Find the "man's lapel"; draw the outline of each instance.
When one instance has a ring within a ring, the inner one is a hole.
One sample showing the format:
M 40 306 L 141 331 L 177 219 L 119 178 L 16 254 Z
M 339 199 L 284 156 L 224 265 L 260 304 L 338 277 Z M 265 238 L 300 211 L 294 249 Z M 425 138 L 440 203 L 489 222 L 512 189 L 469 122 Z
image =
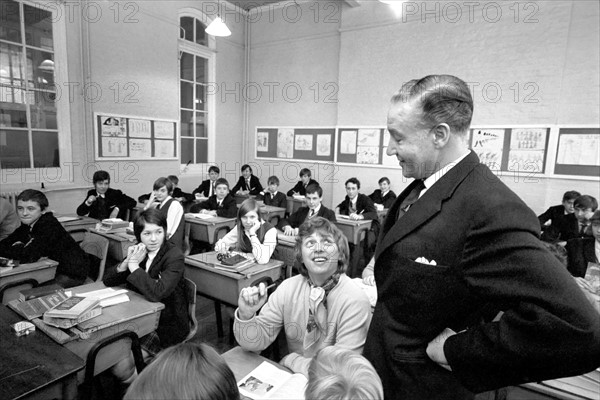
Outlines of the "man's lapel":
M 449 171 L 430 188 L 426 191 L 424 195 L 415 202 L 407 213 L 398 221 L 396 219 L 397 212 L 402 202 L 409 194 L 416 185 L 416 181 L 413 181 L 398 197 L 389 211 L 384 224 L 384 229 L 380 235 L 376 249 L 376 258 L 389 247 L 394 244 L 432 218 L 441 210 L 442 204 L 446 199 L 451 197 L 454 191 L 472 170 L 475 166 L 479 164 L 479 160 L 475 153 L 471 152 L 467 157 Z

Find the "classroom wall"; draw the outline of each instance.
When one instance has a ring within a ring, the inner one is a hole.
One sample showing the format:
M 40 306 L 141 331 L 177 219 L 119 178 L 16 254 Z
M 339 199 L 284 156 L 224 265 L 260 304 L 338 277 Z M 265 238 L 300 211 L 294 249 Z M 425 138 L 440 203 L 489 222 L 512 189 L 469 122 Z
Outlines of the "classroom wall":
M 388 6 L 375 1 L 365 1 L 353 8 L 345 6 L 340 10 L 339 23 L 314 23 L 313 3 L 302 4 L 304 19 L 285 25 L 286 18 L 282 15 L 277 23 L 258 23 L 251 26 L 251 56 L 252 80 L 275 75 L 279 80 L 314 81 L 336 81 L 339 88 L 335 104 L 305 103 L 299 107 L 280 100 L 253 104 L 248 132 L 249 148 L 248 157 L 266 169 L 271 161 L 255 160 L 254 134 L 257 126 L 317 126 L 322 125 L 385 126 L 389 98 L 405 81 L 434 73 L 455 74 L 468 82 L 472 89 L 475 105 L 473 124 L 482 125 L 541 124 L 589 124 L 598 126 L 600 118 L 599 79 L 599 7 L 597 2 L 563 1 L 530 3 L 479 2 L 477 7 L 455 2 L 407 2 L 404 16 L 395 16 Z M 500 178 L 510 187 L 538 214 L 551 205 L 559 203 L 564 191 L 574 189 L 599 197 L 598 181 L 506 175 Z M 369 193 L 376 188 L 378 178 L 385 175 L 392 180 L 393 188 L 398 194 L 408 183 L 398 168 L 351 166 L 338 165 L 331 177 L 333 167 L 321 165 L 315 175 L 325 178 L 326 205 L 335 205 L 344 198 L 343 183 L 349 176 L 357 176 L 363 183 L 362 192 Z M 292 62 L 286 63 L 287 49 L 293 48 L 296 52 Z M 285 174 L 287 162 L 277 172 Z M 333 70 L 339 71 L 338 77 L 330 77 Z M 323 30 L 329 34 L 323 38 L 318 37 Z M 456 4 L 463 6 L 458 15 Z

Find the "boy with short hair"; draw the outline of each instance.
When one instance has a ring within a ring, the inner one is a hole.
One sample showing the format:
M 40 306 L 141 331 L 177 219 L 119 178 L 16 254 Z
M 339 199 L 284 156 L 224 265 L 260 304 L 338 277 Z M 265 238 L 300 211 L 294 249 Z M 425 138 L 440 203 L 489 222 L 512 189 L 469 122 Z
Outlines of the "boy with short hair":
M 309 185 L 306 191 L 306 206 L 301 207 L 287 218 L 282 219 L 277 226 L 285 235 L 294 236 L 298 235 L 300 225 L 314 217 L 322 217 L 332 222 L 336 222 L 335 213 L 331 210 L 322 205 L 322 200 L 323 192 L 321 187 L 317 185 Z
M 241 168 L 242 176 L 240 176 L 238 181 L 231 191 L 234 195 L 240 195 L 244 196 L 253 195 L 258 195 L 264 190 L 258 178 L 259 177 L 254 176 L 252 169 L 248 164 L 244 164 Z
M 337 213 L 344 215 L 348 215 L 352 220 L 377 220 L 378 216 L 374 205 L 371 199 L 367 196 L 359 192 L 360 188 L 360 182 L 356 177 L 351 177 L 345 183 L 347 195 L 341 203 L 337 205 Z
M 192 197 L 199 198 L 208 198 L 215 194 L 216 182 L 220 174 L 220 170 L 217 166 L 213 166 L 209 167 L 208 172 L 209 179 L 203 181 L 192 193 Z
M 311 171 L 307 168 L 302 168 L 299 174 L 300 179 L 294 187 L 287 192 L 287 196 L 299 195 L 303 196 L 306 194 L 306 190 L 309 185 L 319 185 L 319 183 L 311 178 Z
M 227 180 L 223 178 L 218 178 L 215 183 L 215 194 L 206 200 L 191 207 L 190 212 L 195 213 L 200 213 L 227 218 L 235 218 L 237 214 L 237 207 L 236 202 L 229 192 L 229 185 Z
M 179 179 L 176 175 L 170 175 L 166 178 L 173 183 L 173 189 L 172 198 L 178 201 L 182 204 L 193 200 L 193 196 L 191 194 L 184 192 L 178 187 Z M 138 202 L 145 205 L 149 199 L 152 193 L 148 193 L 150 194 L 145 194 L 138 197 Z
M 267 189 L 258 196 L 256 200 L 262 200 L 265 205 L 283 208 L 287 208 L 287 198 L 285 194 L 277 191 L 280 183 L 280 182 L 277 176 L 270 176 L 268 179 L 268 184 Z
M 119 218 L 125 220 L 128 211 L 136 206 L 135 200 L 126 195 L 120 190 L 110 188 L 110 175 L 105 171 L 101 170 L 94 173 L 93 178 L 94 189 L 89 190 L 83 203 L 78 207 L 76 211 L 79 216 L 83 216 L 87 215 L 91 218 L 102 220 L 108 218 Z
M 583 195 L 575 199 L 574 204 L 574 213 L 565 215 L 559 218 L 551 225 L 551 229 L 546 229 L 542 238 L 546 241 L 562 243 L 575 238 L 591 237 L 592 235 L 590 223 L 590 219 L 598 207 L 598 202 L 593 196 Z
M 574 213 L 574 200 L 581 196 L 579 192 L 572 190 L 564 193 L 562 200 L 562 204 L 550 207 L 550 208 L 540 215 L 538 217 L 542 230 L 543 231 L 549 226 L 553 224 L 560 218 L 566 215 Z
M 378 182 L 380 189 L 375 190 L 369 197 L 376 205 L 381 205 L 385 209 L 389 209 L 393 204 L 397 196 L 390 188 L 390 180 L 386 177 L 382 177 Z

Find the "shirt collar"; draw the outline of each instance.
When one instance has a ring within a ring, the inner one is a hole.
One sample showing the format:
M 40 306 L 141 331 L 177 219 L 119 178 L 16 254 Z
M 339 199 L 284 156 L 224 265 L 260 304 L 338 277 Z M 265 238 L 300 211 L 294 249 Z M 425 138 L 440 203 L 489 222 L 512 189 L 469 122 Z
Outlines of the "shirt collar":
M 449 163 L 433 174 L 424 180 L 425 188 L 421 193 L 422 195 L 432 186 L 439 180 L 449 171 L 461 161 L 465 158 L 470 154 L 470 150 L 467 150 L 465 154 L 462 155 L 452 162 Z

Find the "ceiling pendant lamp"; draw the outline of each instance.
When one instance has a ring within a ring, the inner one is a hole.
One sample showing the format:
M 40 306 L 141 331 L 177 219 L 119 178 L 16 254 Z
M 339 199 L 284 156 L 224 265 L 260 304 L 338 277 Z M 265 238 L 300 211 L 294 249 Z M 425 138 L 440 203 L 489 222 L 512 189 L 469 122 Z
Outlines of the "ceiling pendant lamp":
M 204 31 L 208 34 L 214 36 L 226 37 L 231 35 L 231 31 L 229 29 L 218 15 L 209 25 Z

